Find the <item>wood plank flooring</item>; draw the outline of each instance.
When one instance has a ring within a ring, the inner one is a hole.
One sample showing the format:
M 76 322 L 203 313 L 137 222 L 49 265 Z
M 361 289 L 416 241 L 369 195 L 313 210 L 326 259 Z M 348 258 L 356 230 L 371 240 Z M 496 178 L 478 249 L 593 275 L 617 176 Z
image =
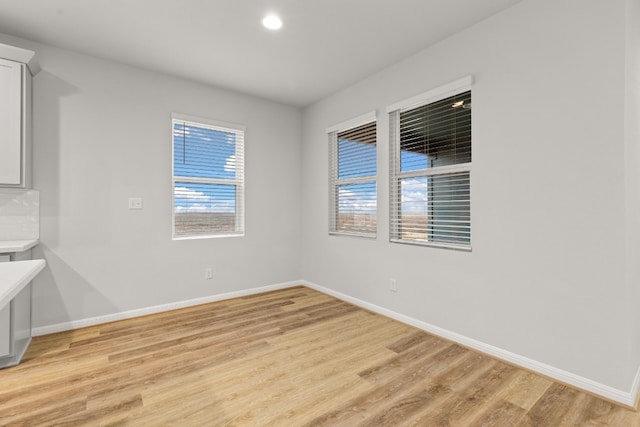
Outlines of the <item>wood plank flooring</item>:
M 142 426 L 563 426 L 583 425 L 640 426 L 639 414 L 562 385 L 384 317 L 369 312 L 304 287 L 294 288 L 209 304 L 35 338 L 21 366 L 0 370 L 0 425 L 31 426 L 119 425 Z

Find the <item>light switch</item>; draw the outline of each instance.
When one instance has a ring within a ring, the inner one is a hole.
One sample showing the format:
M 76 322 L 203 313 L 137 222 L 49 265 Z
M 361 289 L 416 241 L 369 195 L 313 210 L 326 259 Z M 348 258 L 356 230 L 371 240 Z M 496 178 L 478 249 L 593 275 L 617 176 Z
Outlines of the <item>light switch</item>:
M 128 199 L 129 209 L 141 209 L 143 208 L 142 203 L 142 198 L 140 197 L 131 197 Z

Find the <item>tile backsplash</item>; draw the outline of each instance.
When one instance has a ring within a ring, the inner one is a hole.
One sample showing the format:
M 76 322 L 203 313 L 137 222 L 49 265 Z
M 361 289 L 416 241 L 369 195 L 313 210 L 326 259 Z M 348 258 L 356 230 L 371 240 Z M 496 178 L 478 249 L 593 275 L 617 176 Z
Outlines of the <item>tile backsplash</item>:
M 35 190 L 0 188 L 0 240 L 30 240 L 39 238 L 39 192 Z

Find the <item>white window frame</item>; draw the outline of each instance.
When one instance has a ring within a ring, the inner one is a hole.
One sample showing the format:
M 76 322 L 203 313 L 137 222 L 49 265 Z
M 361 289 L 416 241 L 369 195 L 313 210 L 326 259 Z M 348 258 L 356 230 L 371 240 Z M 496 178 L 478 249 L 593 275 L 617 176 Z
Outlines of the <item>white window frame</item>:
M 448 242 L 440 242 L 434 241 L 401 239 L 394 236 L 399 236 L 398 223 L 400 204 L 399 184 L 405 178 L 430 177 L 463 172 L 469 173 L 469 180 L 471 181 L 472 162 L 402 172 L 400 162 L 400 123 L 399 116 L 400 112 L 411 110 L 462 93 L 472 90 L 473 76 L 467 76 L 431 90 L 388 106 L 386 110 L 389 116 L 389 127 L 390 134 L 389 143 L 390 147 L 389 190 L 389 222 L 390 242 L 397 243 L 471 251 L 471 241 L 467 244 L 459 244 Z M 471 226 L 471 219 L 468 225 Z
M 339 236 L 348 236 L 377 239 L 378 213 L 377 205 L 378 191 L 377 173 L 378 151 L 378 145 L 376 141 L 376 175 L 338 179 L 338 140 L 337 135 L 342 132 L 368 124 L 375 123 L 377 129 L 377 114 L 375 110 L 362 115 L 327 128 L 326 131 L 329 137 L 329 234 Z M 338 230 L 337 227 L 337 187 L 344 185 L 366 183 L 372 182 L 376 182 L 376 231 L 372 233 Z
M 172 178 L 171 192 L 172 196 L 172 226 L 171 231 L 173 240 L 184 240 L 231 237 L 241 237 L 245 235 L 245 190 L 244 167 L 244 154 L 246 126 L 178 113 L 171 113 Z M 225 132 L 231 132 L 241 136 L 241 140 L 235 143 L 235 156 L 236 166 L 234 179 L 225 179 L 196 177 L 176 176 L 174 168 L 175 164 L 174 127 L 175 122 L 184 122 L 196 126 L 200 124 L 210 128 L 213 127 Z M 175 235 L 175 187 L 177 182 L 204 184 L 234 185 L 236 190 L 235 199 L 235 216 L 236 232 L 229 232 L 189 235 Z

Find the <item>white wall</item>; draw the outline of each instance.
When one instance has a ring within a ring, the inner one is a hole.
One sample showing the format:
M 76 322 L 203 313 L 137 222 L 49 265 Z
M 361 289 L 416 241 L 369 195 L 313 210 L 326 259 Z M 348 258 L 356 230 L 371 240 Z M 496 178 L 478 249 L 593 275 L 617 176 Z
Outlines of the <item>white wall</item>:
M 625 0 L 527 0 L 305 109 L 303 116 L 303 224 L 302 277 L 319 285 L 623 391 L 629 390 L 639 362 L 632 350 L 635 315 L 632 311 L 634 293 L 626 281 L 624 121 L 625 59 Z M 473 88 L 472 253 L 388 243 L 388 120 L 385 106 L 470 74 L 476 79 Z M 379 223 L 377 240 L 327 236 L 327 140 L 324 128 L 374 109 L 378 110 L 379 176 Z M 389 292 L 389 278 L 397 279 L 398 293 Z
M 626 209 L 627 273 L 627 284 L 633 295 L 631 301 L 635 303 L 631 310 L 637 315 L 634 323 L 636 328 L 633 336 L 634 358 L 640 366 L 640 311 L 637 307 L 640 300 L 640 172 L 640 10 L 640 0 L 627 0 L 626 21 L 625 106 L 625 186 Z
M 47 259 L 48 269 L 36 280 L 34 290 L 34 327 L 48 326 L 303 278 L 333 290 L 624 391 L 629 390 L 640 359 L 639 271 L 634 265 L 640 250 L 640 202 L 638 104 L 637 49 L 637 0 L 525 0 L 518 5 L 305 109 L 302 115 L 298 109 L 2 35 L 0 41 L 35 50 L 44 70 L 34 79 L 34 186 L 41 191 L 41 244 L 33 255 Z M 472 253 L 388 243 L 388 124 L 385 106 L 469 74 L 474 76 L 473 96 Z M 171 135 L 169 118 L 172 111 L 246 125 L 247 234 L 244 238 L 171 241 Z M 377 240 L 327 236 L 327 127 L 375 109 L 379 110 L 379 223 Z M 127 210 L 127 197 L 144 197 L 143 211 Z M 216 280 L 204 280 L 203 268 L 214 267 Z M 398 293 L 388 292 L 389 278 L 397 279 Z
M 41 193 L 41 245 L 34 250 L 34 257 L 45 257 L 49 266 L 34 282 L 34 327 L 47 326 L 289 281 L 299 278 L 298 263 L 299 182 L 295 178 L 299 172 L 301 117 L 299 109 L 18 39 L 3 37 L 0 41 L 35 50 L 43 70 L 34 80 L 34 185 Z M 171 111 L 246 125 L 246 237 L 171 241 Z M 144 210 L 128 210 L 127 198 L 132 196 L 144 197 Z M 204 267 L 214 268 L 214 280 L 204 280 Z
M 39 192 L 35 190 L 15 188 L 0 188 L 0 240 L 29 240 L 38 239 L 39 235 Z

